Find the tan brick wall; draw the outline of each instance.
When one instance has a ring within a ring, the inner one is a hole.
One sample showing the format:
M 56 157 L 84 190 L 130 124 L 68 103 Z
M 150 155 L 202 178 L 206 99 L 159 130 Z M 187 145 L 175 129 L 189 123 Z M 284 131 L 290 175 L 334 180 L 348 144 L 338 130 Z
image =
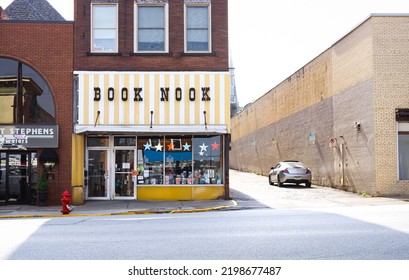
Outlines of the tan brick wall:
M 267 175 L 270 167 L 279 160 L 294 159 L 306 162 L 312 169 L 314 183 L 373 195 L 409 195 L 409 182 L 397 182 L 397 137 L 395 115 L 395 108 L 409 108 L 408 88 L 409 84 L 409 17 L 383 16 L 372 16 L 312 61 L 264 95 L 244 111 L 232 118 L 232 149 L 230 155 L 231 168 Z M 330 148 L 328 140 L 333 137 L 337 139 L 337 146 Z M 315 133 L 316 143 L 308 141 L 308 133 Z M 355 123 L 360 123 L 361 131 L 357 130 Z
M 376 133 L 375 137 L 376 145 L 376 171 L 377 190 L 380 194 L 403 195 L 409 195 L 409 182 L 398 181 L 397 150 L 397 133 L 395 117 L 395 108 L 409 108 L 409 17 L 405 16 L 402 17 L 376 17 L 373 19 L 374 33 L 374 43 L 375 47 L 374 60 L 375 81 L 374 85 L 375 107 L 375 127 Z

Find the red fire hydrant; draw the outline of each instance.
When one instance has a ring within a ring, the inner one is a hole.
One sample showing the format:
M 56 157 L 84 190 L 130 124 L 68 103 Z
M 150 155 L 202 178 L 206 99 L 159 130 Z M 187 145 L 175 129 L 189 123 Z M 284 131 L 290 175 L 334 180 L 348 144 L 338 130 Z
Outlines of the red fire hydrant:
M 62 194 L 61 198 L 62 208 L 61 213 L 64 214 L 68 214 L 72 211 L 72 207 L 70 206 L 71 200 L 71 196 L 69 192 L 68 191 L 64 191 Z

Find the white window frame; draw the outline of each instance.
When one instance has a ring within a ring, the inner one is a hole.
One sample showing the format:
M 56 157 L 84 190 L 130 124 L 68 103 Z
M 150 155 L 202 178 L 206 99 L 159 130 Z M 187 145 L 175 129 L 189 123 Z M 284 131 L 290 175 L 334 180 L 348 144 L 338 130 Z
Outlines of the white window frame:
M 118 4 L 116 3 L 109 4 L 105 3 L 91 3 L 91 25 L 90 23 L 91 32 L 90 47 L 91 53 L 118 53 L 118 26 Z M 116 10 L 116 17 L 115 36 L 115 50 L 95 50 L 94 45 L 94 28 L 93 24 L 94 20 L 94 7 L 96 7 L 97 6 L 114 6 Z
M 157 3 L 159 4 L 151 3 L 146 4 L 136 3 L 135 1 L 134 10 L 134 53 L 168 53 L 169 51 L 169 14 L 168 9 L 169 11 L 168 3 Z M 138 30 L 139 32 L 138 23 L 138 8 L 140 7 L 163 7 L 164 9 L 164 20 L 165 24 L 164 29 L 164 50 L 139 50 L 138 43 L 139 43 L 138 38 L 139 37 Z
M 399 152 L 400 151 L 399 142 L 399 134 L 401 133 L 408 134 L 409 132 L 409 123 L 406 121 L 397 121 L 397 125 L 396 123 L 397 129 L 397 139 L 396 137 L 397 148 L 397 170 L 398 168 L 397 173 L 398 181 L 405 182 L 409 181 L 409 179 L 407 178 L 402 178 L 401 180 L 401 176 L 403 176 L 403 174 L 401 174 L 401 168 L 402 168 L 400 160 L 400 156 L 401 156 Z
M 212 51 L 212 42 L 211 40 L 212 36 L 212 32 L 211 11 L 211 4 L 209 3 L 193 4 L 189 3 L 185 3 L 184 8 L 184 49 L 185 53 L 211 53 Z M 201 51 L 193 50 L 188 50 L 187 25 L 187 9 L 190 7 L 207 7 L 208 9 L 208 50 Z

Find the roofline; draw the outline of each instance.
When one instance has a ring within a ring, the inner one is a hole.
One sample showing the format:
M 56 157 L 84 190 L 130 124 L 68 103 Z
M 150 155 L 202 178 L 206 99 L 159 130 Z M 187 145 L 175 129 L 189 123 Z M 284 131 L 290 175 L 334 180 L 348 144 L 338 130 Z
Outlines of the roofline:
M 0 18 L 0 23 L 35 23 L 50 23 L 67 24 L 71 24 L 75 22 L 73 21 L 69 21 L 63 20 L 65 21 L 60 20 L 62 21 L 43 20 L 39 21 L 41 20 L 1 20 Z

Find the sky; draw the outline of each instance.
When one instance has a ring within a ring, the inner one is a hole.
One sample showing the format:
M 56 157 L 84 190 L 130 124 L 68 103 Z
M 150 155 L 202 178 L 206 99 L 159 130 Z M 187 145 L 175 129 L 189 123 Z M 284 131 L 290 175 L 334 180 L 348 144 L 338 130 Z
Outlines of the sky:
M 330 47 L 364 21 L 373 13 L 400 13 L 409 14 L 409 0 L 345 0 L 341 1 L 325 0 L 229 0 L 229 48 L 233 64 L 239 105 L 244 106 L 265 94 Z M 73 20 L 73 0 L 48 0 L 61 15 L 67 20 Z M 14 0 L 0 0 L 0 6 L 5 8 Z

